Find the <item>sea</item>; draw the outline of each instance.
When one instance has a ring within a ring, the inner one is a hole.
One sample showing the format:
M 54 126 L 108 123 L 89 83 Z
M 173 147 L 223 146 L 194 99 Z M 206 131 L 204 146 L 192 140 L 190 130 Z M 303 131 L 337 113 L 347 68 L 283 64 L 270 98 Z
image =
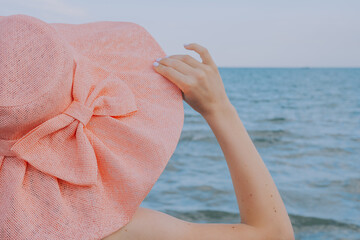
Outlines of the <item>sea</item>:
M 274 180 L 289 214 L 297 240 L 348 239 L 360 240 L 360 68 L 220 68 L 219 69 L 228 97 L 237 110 L 238 114 Z M 175 151 L 161 176 L 140 206 L 157 210 L 187 221 L 202 223 L 237 223 L 241 221 L 235 193 L 226 161 L 214 134 L 203 117 L 184 102 L 185 119 L 180 139 Z

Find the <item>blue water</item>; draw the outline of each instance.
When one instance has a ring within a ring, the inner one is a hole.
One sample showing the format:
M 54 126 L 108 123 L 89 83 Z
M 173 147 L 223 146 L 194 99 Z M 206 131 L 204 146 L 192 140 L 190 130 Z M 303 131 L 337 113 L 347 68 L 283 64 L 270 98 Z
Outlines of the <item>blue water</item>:
M 278 188 L 287 209 L 294 228 L 296 239 L 360 239 L 360 69 L 317 69 L 307 68 L 301 69 L 219 68 L 226 90 L 231 102 L 235 106 L 242 121 L 271 174 Z M 221 149 L 211 129 L 201 115 L 184 102 L 185 120 L 179 144 L 162 175 L 142 204 L 142 206 L 161 211 L 184 220 L 202 223 L 235 223 L 241 220 L 229 171 Z

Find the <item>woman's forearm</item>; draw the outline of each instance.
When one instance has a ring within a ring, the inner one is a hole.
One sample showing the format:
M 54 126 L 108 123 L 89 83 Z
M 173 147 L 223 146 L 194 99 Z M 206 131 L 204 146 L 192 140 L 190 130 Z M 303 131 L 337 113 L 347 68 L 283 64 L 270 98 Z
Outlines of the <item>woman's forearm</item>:
M 204 117 L 213 131 L 220 145 L 226 159 L 229 168 L 240 212 L 241 222 L 250 225 L 264 229 L 271 229 L 278 233 L 285 232 L 293 234 L 293 230 L 284 204 L 273 180 L 270 174 L 242 123 L 234 106 L 230 103 L 218 110 Z
M 160 59 L 154 66 L 157 71 L 179 87 L 182 92 L 184 100 L 195 110 L 201 114 L 206 120 L 212 129 L 222 149 L 228 165 L 236 194 L 242 222 L 270 233 L 277 239 L 293 239 L 293 232 L 290 220 L 282 200 L 274 182 L 270 174 L 252 142 L 238 115 L 236 110 L 230 102 L 226 93 L 219 70 L 212 58 L 208 50 L 204 47 L 196 43 L 185 45 L 186 49 L 196 51 L 200 56 L 203 62 L 200 62 L 188 55 L 176 55 Z

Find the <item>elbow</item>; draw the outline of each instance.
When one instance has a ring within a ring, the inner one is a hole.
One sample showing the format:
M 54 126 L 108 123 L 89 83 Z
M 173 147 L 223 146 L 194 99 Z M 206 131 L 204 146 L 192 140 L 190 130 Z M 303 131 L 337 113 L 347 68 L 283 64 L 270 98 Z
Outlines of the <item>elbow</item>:
M 273 239 L 280 240 L 295 240 L 294 232 L 292 228 L 284 229 L 280 231 L 273 235 Z
M 290 226 L 282 227 L 277 226 L 271 228 L 266 231 L 263 231 L 262 238 L 262 239 L 267 240 L 295 240 L 295 237 L 293 229 L 290 223 Z
M 283 231 L 279 232 L 275 232 L 277 233 L 272 232 L 270 233 L 268 232 L 264 234 L 262 234 L 262 240 L 295 240 L 294 232 L 292 231 Z

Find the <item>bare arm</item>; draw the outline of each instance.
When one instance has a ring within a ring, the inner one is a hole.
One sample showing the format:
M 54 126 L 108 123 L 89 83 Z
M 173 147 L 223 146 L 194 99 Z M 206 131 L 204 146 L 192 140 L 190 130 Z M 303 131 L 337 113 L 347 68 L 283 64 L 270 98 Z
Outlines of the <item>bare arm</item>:
M 212 129 L 221 147 L 227 162 L 230 172 L 240 212 L 241 222 L 257 228 L 266 233 L 273 234 L 280 236 L 288 236 L 293 233 L 292 226 L 283 202 L 275 184 L 269 172 L 254 145 L 238 115 L 235 109 L 232 105 L 224 105 L 224 107 L 204 117 Z
M 191 107 L 202 115 L 213 131 L 223 151 L 231 176 L 241 216 L 241 224 L 207 224 L 186 222 L 163 213 L 148 209 L 140 208 L 131 221 L 124 229 L 121 236 L 127 237 L 118 239 L 184 239 L 212 240 L 219 239 L 268 239 L 266 240 L 277 239 L 291 240 L 295 238 L 290 220 L 283 202 L 275 184 L 269 172 L 254 145 L 236 111 L 227 96 L 218 70 L 207 49 L 197 44 L 190 44 L 187 49 L 196 51 L 202 58 L 202 64 L 188 55 L 175 55 L 159 60 L 160 65 L 153 68 L 175 84 L 182 90 L 184 99 Z
M 277 233 L 289 234 L 292 230 L 292 226 L 283 202 L 275 184 L 269 172 L 254 145 L 239 117 L 236 110 L 230 102 L 226 94 L 223 83 L 216 65 L 206 48 L 196 44 L 191 44 L 187 49 L 193 50 L 200 54 L 203 63 L 198 63 L 195 59 L 189 58 L 185 58 L 179 55 L 161 60 L 163 64 L 171 66 L 178 70 L 178 76 L 174 78 L 169 75 L 169 78 L 174 82 L 183 90 L 185 101 L 203 116 L 213 131 L 220 145 L 226 159 L 229 168 L 239 207 L 242 222 L 260 229 Z M 187 67 L 185 63 L 192 67 Z

